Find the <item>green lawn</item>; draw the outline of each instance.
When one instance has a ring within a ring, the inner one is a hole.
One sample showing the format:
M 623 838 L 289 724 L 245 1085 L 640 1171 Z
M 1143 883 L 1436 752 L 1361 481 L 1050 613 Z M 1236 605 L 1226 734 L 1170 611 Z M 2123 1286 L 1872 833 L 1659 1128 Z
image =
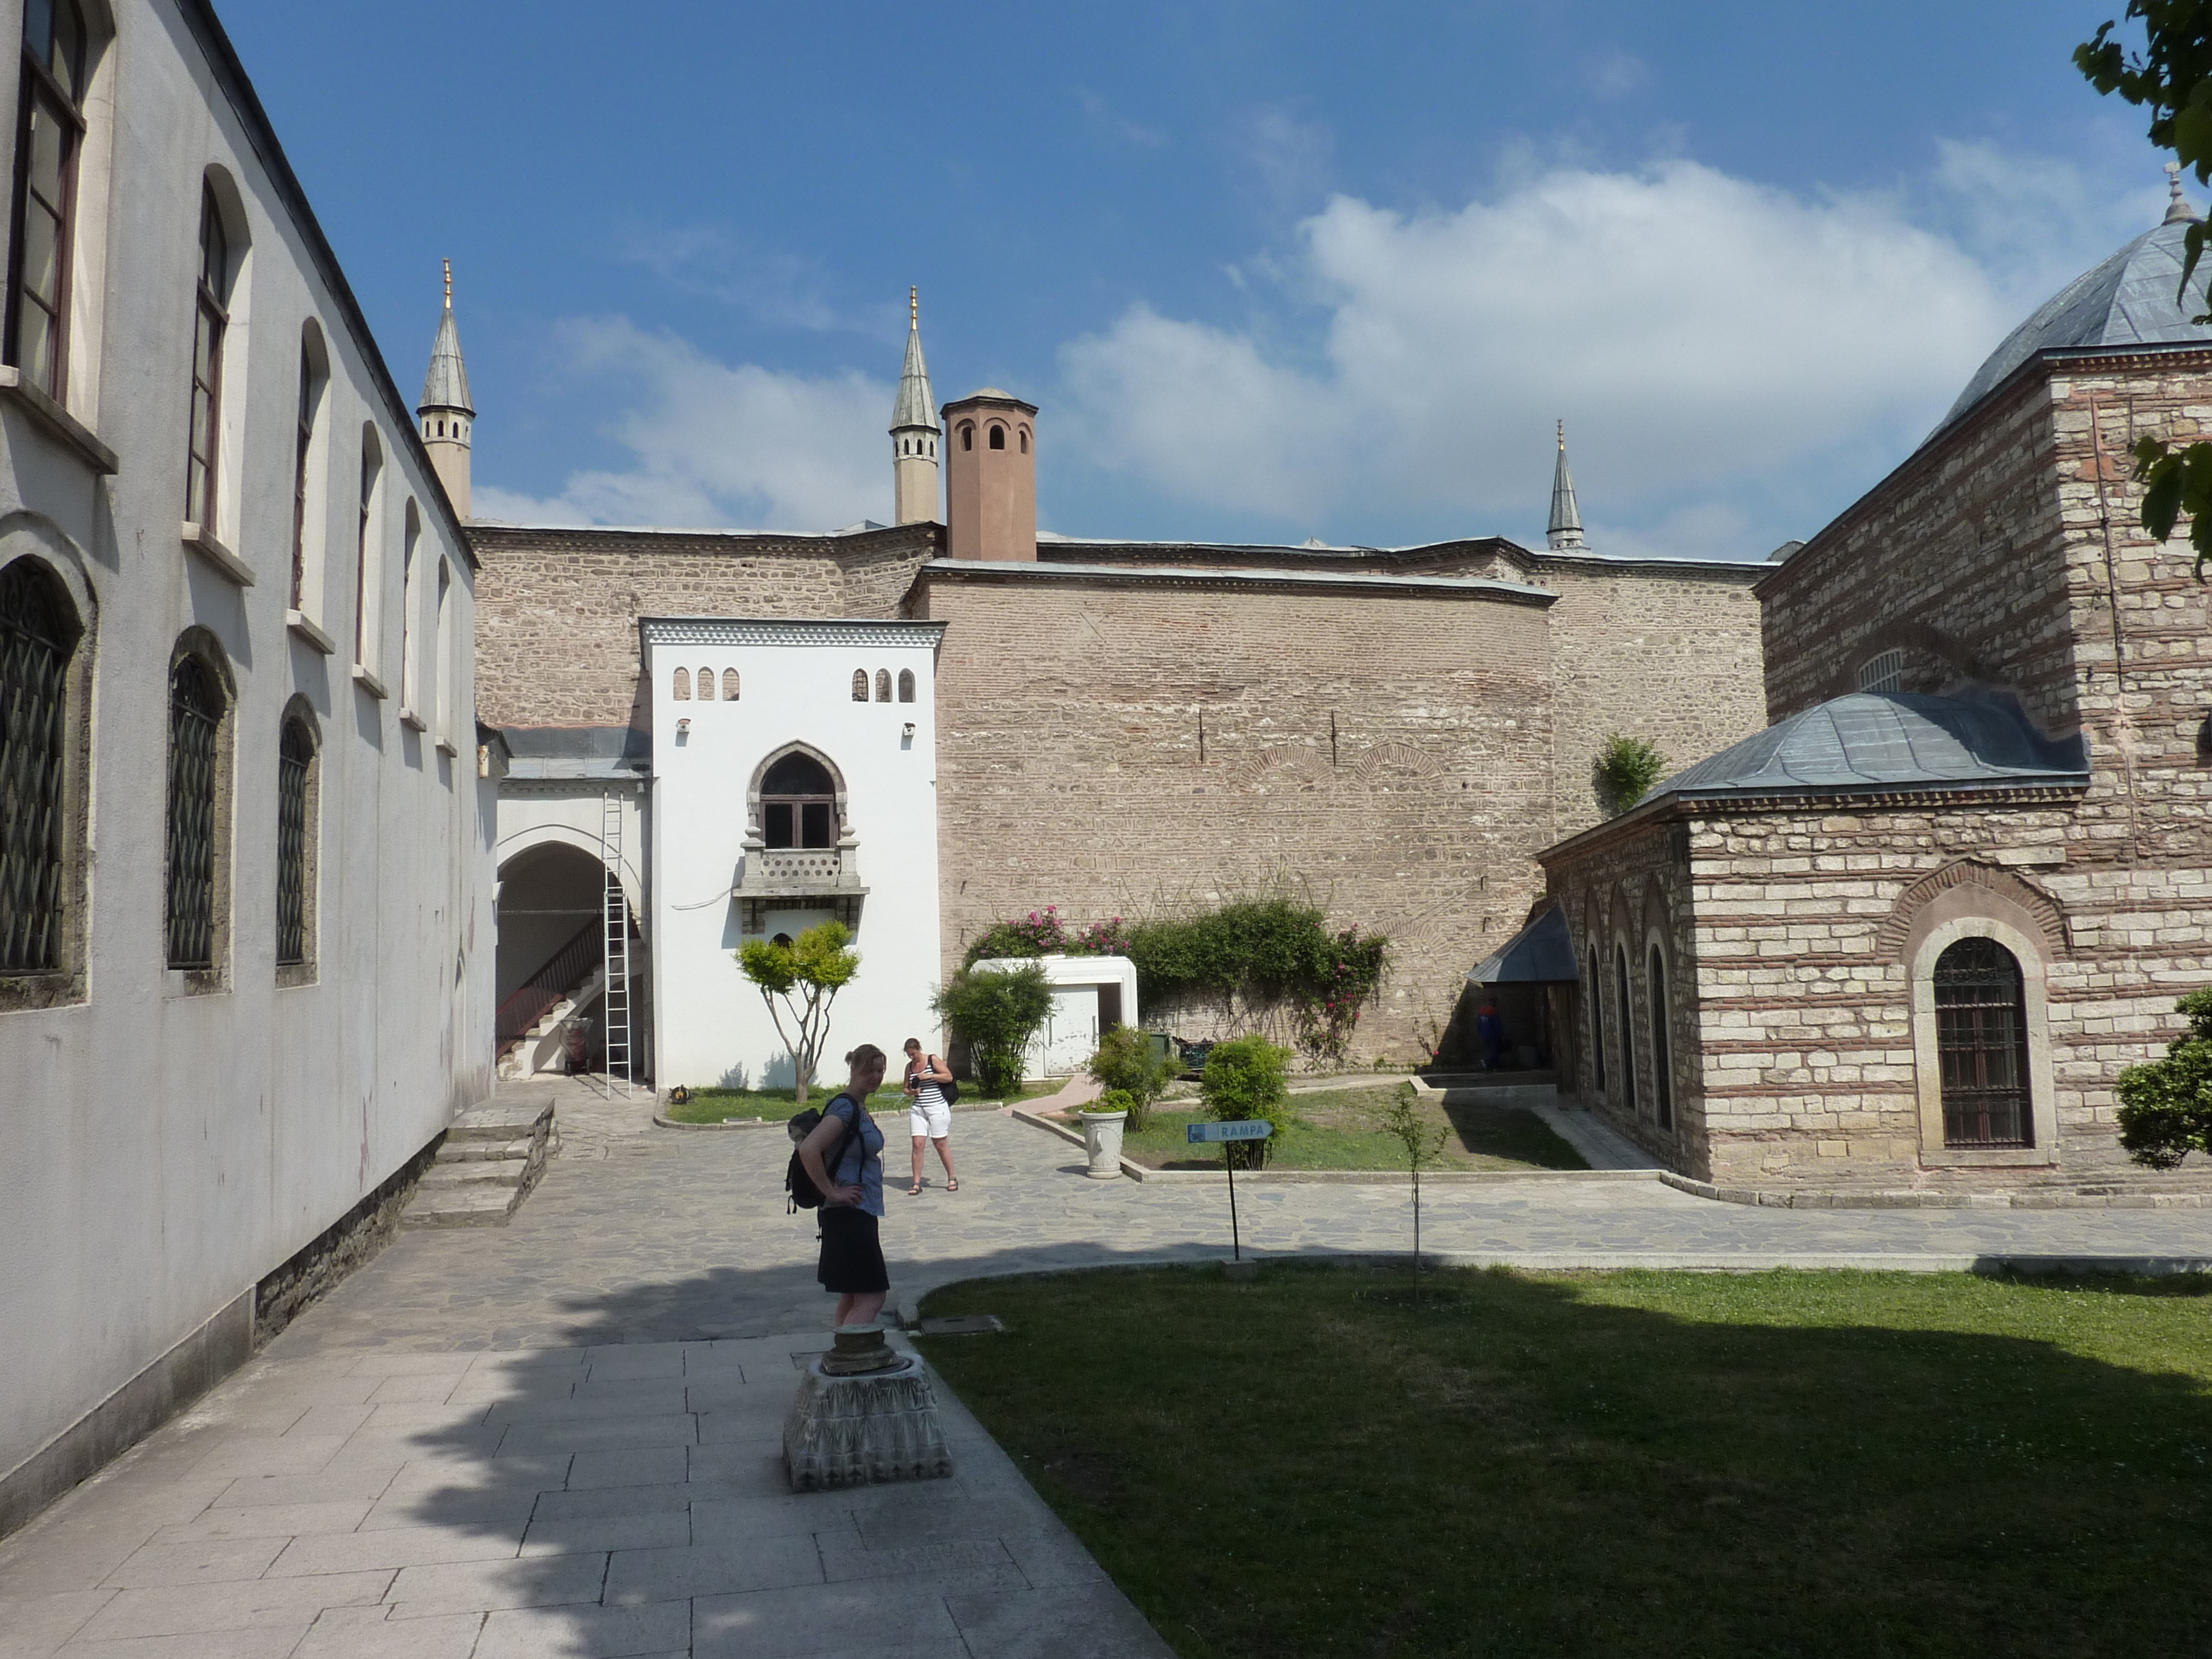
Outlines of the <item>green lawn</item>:
M 673 1122 L 714 1123 L 737 1118 L 765 1118 L 781 1122 L 797 1111 L 793 1089 L 744 1090 L 702 1087 L 691 1089 L 690 1101 L 679 1106 L 663 1102 L 661 1114 Z M 879 1116 L 904 1113 L 908 1102 L 902 1088 L 893 1085 L 878 1091 L 867 1102 L 871 1113 Z M 1018 1101 L 1058 1091 L 1060 1080 L 1024 1085 L 1023 1093 L 1011 1097 Z M 963 1081 L 961 1107 L 984 1102 L 975 1085 Z M 810 1090 L 809 1104 L 817 1108 L 837 1091 L 817 1086 Z
M 1458 1271 L 1424 1276 L 1431 1300 L 1412 1305 L 1406 1273 L 1278 1262 L 1243 1286 L 1207 1268 L 1106 1272 L 967 1283 L 929 1297 L 927 1314 L 996 1313 L 1006 1334 L 923 1339 L 928 1358 L 1184 1659 L 1398 1656 L 2156 1656 L 2212 1653 L 2212 1611 L 2200 1552 L 2212 1527 L 2212 1283 L 2202 1279 L 2062 1282 L 1891 1273 L 1534 1275 Z
M 1388 1087 L 1328 1091 L 1293 1095 L 1289 1104 L 1294 1119 L 1268 1154 L 1269 1167 L 1309 1170 L 1403 1170 L 1406 1159 L 1400 1142 L 1372 1127 L 1371 1112 L 1391 1098 Z M 1525 1110 L 1425 1103 L 1421 1109 L 1433 1125 L 1451 1127 L 1438 1167 L 1448 1169 L 1500 1170 L 1523 1168 L 1577 1170 L 1588 1168 L 1585 1160 L 1534 1115 Z M 1218 1146 L 1190 1147 L 1184 1134 L 1194 1112 L 1156 1106 L 1142 1133 L 1125 1132 L 1124 1155 L 1151 1168 L 1212 1169 L 1222 1166 Z

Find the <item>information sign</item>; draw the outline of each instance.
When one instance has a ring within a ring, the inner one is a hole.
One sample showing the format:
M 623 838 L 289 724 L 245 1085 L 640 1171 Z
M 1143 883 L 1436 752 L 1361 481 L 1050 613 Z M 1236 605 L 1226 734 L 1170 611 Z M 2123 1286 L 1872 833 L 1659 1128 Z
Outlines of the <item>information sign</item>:
M 1224 1121 L 1194 1121 L 1187 1125 L 1187 1145 L 1265 1139 L 1272 1135 L 1272 1124 L 1263 1120 Z

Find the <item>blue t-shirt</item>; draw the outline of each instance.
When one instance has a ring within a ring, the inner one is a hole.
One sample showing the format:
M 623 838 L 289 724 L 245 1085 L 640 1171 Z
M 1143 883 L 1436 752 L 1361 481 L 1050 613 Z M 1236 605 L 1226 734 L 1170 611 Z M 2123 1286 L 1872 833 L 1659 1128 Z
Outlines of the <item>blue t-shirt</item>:
M 848 1126 L 859 1120 L 860 1133 L 857 1137 L 847 1133 L 836 1167 L 827 1170 L 837 1186 L 860 1186 L 862 1196 L 855 1207 L 881 1218 L 885 1213 L 883 1194 L 881 1153 L 884 1142 L 881 1130 L 850 1094 L 840 1092 L 824 1109 L 824 1117 L 834 1117 Z

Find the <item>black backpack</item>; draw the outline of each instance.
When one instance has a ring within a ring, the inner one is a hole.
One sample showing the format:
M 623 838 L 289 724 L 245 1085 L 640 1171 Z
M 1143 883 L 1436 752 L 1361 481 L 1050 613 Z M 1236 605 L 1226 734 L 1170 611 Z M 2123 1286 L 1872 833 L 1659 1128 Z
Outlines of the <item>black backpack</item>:
M 936 1084 L 940 1091 L 941 1097 L 947 1107 L 957 1104 L 959 1096 L 959 1089 L 957 1082 L 949 1079 Z M 933 1060 L 936 1056 L 925 1054 L 925 1061 Z M 948 1064 L 945 1070 L 951 1071 Z
M 800 1209 L 817 1209 L 823 1204 L 823 1196 L 806 1170 L 797 1149 L 820 1124 L 823 1112 L 808 1107 L 787 1119 L 787 1129 L 794 1147 L 787 1164 L 785 1188 L 788 1197 L 787 1214 Z M 856 1101 L 853 1121 L 839 1142 L 834 1157 L 824 1160 L 824 1170 L 833 1180 L 858 1131 L 861 1108 Z M 847 1094 L 832 1097 L 831 1105 L 839 1098 L 852 1098 Z

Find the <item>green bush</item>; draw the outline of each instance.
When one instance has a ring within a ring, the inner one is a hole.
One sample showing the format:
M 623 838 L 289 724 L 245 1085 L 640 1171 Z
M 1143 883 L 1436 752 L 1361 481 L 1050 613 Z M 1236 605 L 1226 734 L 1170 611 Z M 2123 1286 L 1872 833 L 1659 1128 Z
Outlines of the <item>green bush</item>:
M 1279 897 L 1237 902 L 1193 915 L 1159 919 L 1139 925 L 1131 934 L 1127 953 L 1138 969 L 1140 1002 L 1147 1007 L 1195 997 L 1218 998 L 1249 1018 L 1289 1004 L 1301 1046 L 1316 1059 L 1342 1060 L 1364 1005 L 1375 995 L 1389 967 L 1388 939 L 1355 927 L 1332 933 L 1319 908 Z
M 1129 1098 L 1130 1129 L 1142 1131 L 1148 1120 L 1150 1108 L 1175 1070 L 1170 1061 L 1156 1054 L 1146 1034 L 1132 1027 L 1120 1026 L 1106 1033 L 1087 1065 L 1088 1074 L 1109 1093 L 1122 1093 Z
M 932 1006 L 938 1015 L 967 1042 L 979 1083 L 986 1093 L 1006 1094 L 1019 1087 L 1024 1050 L 1051 1011 L 1051 994 L 1042 967 L 1034 963 L 1018 970 L 963 970 L 933 995 Z
M 2189 1031 L 2169 1045 L 2166 1058 L 2125 1068 L 2117 1080 L 2121 1145 L 2136 1162 L 2157 1170 L 2172 1169 L 2192 1151 L 2212 1152 L 2212 988 L 2188 994 L 2175 1006 L 2189 1023 Z
M 1261 1119 L 1271 1124 L 1274 1136 L 1282 1135 L 1290 1121 L 1287 1103 L 1286 1067 L 1291 1053 L 1255 1034 L 1215 1044 L 1201 1074 L 1200 1096 L 1209 1116 L 1218 1122 Z M 1273 1144 L 1273 1139 L 1231 1144 L 1232 1156 L 1251 1169 L 1263 1166 Z
M 1134 1095 L 1127 1090 L 1110 1089 L 1104 1091 L 1091 1104 L 1077 1109 L 1098 1113 L 1124 1112 L 1129 1114 L 1129 1127 L 1141 1128 Z
M 1618 815 L 1636 805 L 1666 774 L 1668 765 L 1663 755 L 1649 741 L 1615 734 L 1606 740 L 1593 764 L 1592 782 L 1601 805 L 1609 815 Z

